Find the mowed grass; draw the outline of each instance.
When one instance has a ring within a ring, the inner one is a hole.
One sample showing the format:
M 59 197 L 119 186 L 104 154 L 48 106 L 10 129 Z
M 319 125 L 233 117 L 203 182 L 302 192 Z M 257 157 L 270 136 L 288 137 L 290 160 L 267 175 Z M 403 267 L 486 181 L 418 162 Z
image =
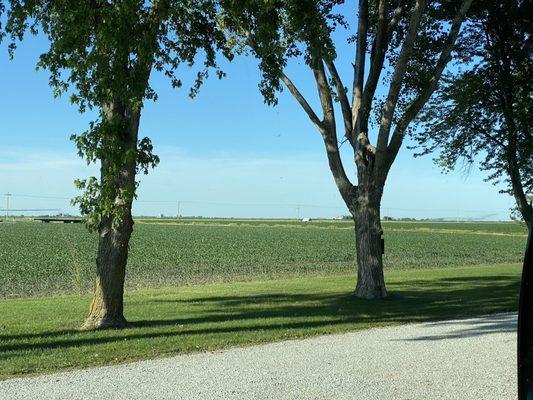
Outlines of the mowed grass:
M 398 324 L 467 317 L 489 313 L 512 311 L 516 310 L 519 290 L 520 268 L 519 264 L 408 271 L 391 271 L 386 274 L 390 298 L 377 301 L 367 301 L 353 298 L 354 278 L 348 276 L 326 277 L 309 277 L 301 279 L 197 286 L 128 292 L 125 301 L 126 316 L 132 325 L 128 329 L 86 332 L 77 330 L 87 312 L 90 296 L 84 295 L 41 298 L 9 299 L 1 301 L 0 326 L 0 378 L 109 364 L 238 346 L 342 332 Z
M 153 219 L 137 221 L 132 239 L 127 274 L 127 289 L 164 287 L 208 283 L 277 279 L 307 276 L 325 276 L 354 273 L 354 235 L 352 221 L 314 221 L 310 223 L 286 220 L 189 219 Z M 87 293 L 93 288 L 97 237 L 79 224 L 0 223 L 0 297 Z M 386 270 L 441 268 L 471 265 L 509 263 L 518 263 L 522 259 L 526 239 L 524 226 L 513 223 L 387 222 L 383 222 L 386 251 L 384 261 Z

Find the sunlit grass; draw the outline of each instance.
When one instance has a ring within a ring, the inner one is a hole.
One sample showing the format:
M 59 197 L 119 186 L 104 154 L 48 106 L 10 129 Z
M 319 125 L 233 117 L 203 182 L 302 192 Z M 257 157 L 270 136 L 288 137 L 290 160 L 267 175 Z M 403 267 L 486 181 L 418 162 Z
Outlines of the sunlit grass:
M 197 286 L 129 292 L 126 296 L 126 316 L 131 325 L 127 329 L 90 332 L 77 331 L 87 312 L 90 295 L 2 300 L 0 307 L 0 378 L 122 362 L 193 352 L 350 331 L 374 327 L 424 321 L 475 316 L 488 313 L 516 310 L 519 289 L 520 265 L 479 266 L 478 267 L 387 272 L 386 276 L 390 298 L 378 301 L 367 301 L 353 298 L 354 278 L 350 276 L 318 277 L 276 281 Z

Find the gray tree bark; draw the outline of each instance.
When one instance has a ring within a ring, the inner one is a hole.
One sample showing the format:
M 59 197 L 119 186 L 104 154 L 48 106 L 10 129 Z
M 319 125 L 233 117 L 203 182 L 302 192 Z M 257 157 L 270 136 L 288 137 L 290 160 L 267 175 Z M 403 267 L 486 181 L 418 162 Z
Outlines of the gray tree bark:
M 83 326 L 84 329 L 114 328 L 126 327 L 127 323 L 123 312 L 124 308 L 123 299 L 129 241 L 133 230 L 133 221 L 131 211 L 133 199 L 125 201 L 121 195 L 124 191 L 135 190 L 136 161 L 134 157 L 118 166 L 116 173 L 112 178 L 116 186 L 115 207 L 123 208 L 122 217 L 118 219 L 112 216 L 102 217 L 98 228 L 99 238 L 96 262 L 97 272 L 93 301 L 90 306 L 89 314 Z M 140 112 L 123 109 L 118 103 L 104 108 L 104 114 L 106 118 L 113 118 L 117 116 L 127 121 L 127 127 L 124 131 L 114 133 L 121 143 L 121 151 L 124 153 L 133 150 L 136 155 Z M 108 179 L 107 160 L 102 160 L 101 171 L 101 180 Z
M 124 308 L 123 303 L 124 287 L 129 241 L 133 227 L 133 222 L 130 215 L 114 226 L 111 217 L 102 222 L 99 231 L 99 239 L 97 256 L 96 260 L 97 272 L 94 294 L 87 319 L 84 324 L 83 329 L 94 329 L 114 327 L 118 328 L 125 327 L 127 323 L 123 313 Z
M 355 294 L 358 297 L 368 299 L 376 299 L 383 298 L 387 296 L 383 270 L 382 250 L 381 239 L 383 232 L 380 220 L 380 205 L 382 189 L 373 190 L 365 190 L 359 185 L 356 200 L 356 206 L 353 211 L 353 217 L 355 225 L 356 251 L 357 263 L 358 267 L 357 272 L 357 280 Z

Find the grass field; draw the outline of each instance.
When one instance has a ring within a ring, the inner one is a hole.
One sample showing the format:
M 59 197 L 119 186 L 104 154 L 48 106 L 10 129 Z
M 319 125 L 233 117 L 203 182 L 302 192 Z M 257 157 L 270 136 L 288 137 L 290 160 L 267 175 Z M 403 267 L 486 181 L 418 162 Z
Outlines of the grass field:
M 308 223 L 287 220 L 159 219 L 144 219 L 137 221 L 132 239 L 127 276 L 127 289 L 164 287 L 194 284 L 311 276 L 324 276 L 354 273 L 354 237 L 352 221 L 315 221 Z M 92 289 L 97 238 L 80 225 L 21 222 L 2 222 L 0 228 L 0 297 L 86 293 Z M 486 264 L 517 263 L 522 260 L 526 237 L 525 228 L 515 223 L 384 222 L 386 249 L 384 262 L 387 270 L 440 268 Z
M 518 265 L 492 265 L 476 267 L 401 271 L 391 271 L 386 275 L 390 298 L 377 301 L 356 300 L 352 295 L 354 284 L 353 279 L 347 276 L 327 277 L 308 277 L 303 279 L 196 286 L 127 292 L 125 300 L 126 317 L 132 325 L 127 329 L 86 332 L 77 330 L 87 312 L 90 295 L 2 300 L 0 318 L 0 379 L 21 375 L 108 364 L 245 345 L 405 323 L 465 317 L 490 313 L 516 310 L 519 287 L 520 269 Z

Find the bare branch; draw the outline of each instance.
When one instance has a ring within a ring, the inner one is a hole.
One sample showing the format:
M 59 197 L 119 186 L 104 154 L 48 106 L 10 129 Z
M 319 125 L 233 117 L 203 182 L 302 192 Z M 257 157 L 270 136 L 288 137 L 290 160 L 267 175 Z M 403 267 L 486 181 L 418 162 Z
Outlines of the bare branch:
M 331 90 L 328 83 L 324 68 L 323 62 L 320 57 L 315 57 L 313 64 L 313 71 L 324 115 L 322 135 L 324 140 L 329 165 L 338 188 L 346 204 L 350 209 L 353 208 L 354 195 L 356 188 L 350 181 L 346 174 L 339 151 L 338 141 L 336 133 L 335 117 Z
M 378 16 L 377 31 L 372 45 L 370 69 L 368 78 L 365 87 L 365 91 L 368 91 L 368 86 L 375 86 L 378 82 L 374 83 L 377 79 L 382 69 L 385 56 L 386 49 L 388 42 L 388 30 L 386 14 L 387 14 L 386 0 L 380 0 L 378 6 Z
M 319 96 L 323 112 L 323 121 L 326 125 L 327 128 L 333 128 L 335 131 L 335 122 L 333 101 L 332 97 L 332 93 L 326 76 L 322 59 L 320 57 L 316 57 L 313 61 L 312 69 L 317 85 L 317 89 Z
M 362 96 L 364 80 L 365 64 L 365 56 L 367 44 L 368 20 L 368 0 L 359 0 L 359 8 L 358 29 L 356 50 L 355 59 L 354 80 L 352 98 L 352 126 L 358 131 L 357 123 Z M 357 132 L 356 134 L 353 136 L 357 136 Z
M 282 72 L 281 79 L 287 87 L 292 95 L 298 102 L 302 108 L 306 113 L 310 119 L 318 129 L 321 134 L 324 128 L 324 125 L 302 94 L 284 72 Z M 245 31 L 246 39 L 246 44 L 254 51 L 256 51 L 254 42 L 249 31 Z
M 353 138 L 352 133 L 352 113 L 350 105 L 348 100 L 346 87 L 344 86 L 333 61 L 324 61 L 332 77 L 335 84 L 338 98 L 340 103 L 343 116 L 344 125 L 345 131 L 345 136 L 352 146 L 354 146 Z
M 387 24 L 386 16 L 387 14 L 386 1 L 381 0 L 378 7 L 379 18 L 377 32 L 373 41 L 370 64 L 370 70 L 364 90 L 361 104 L 360 115 L 363 130 L 367 130 L 367 125 L 374 95 L 382 72 L 386 54 L 392 33 L 392 31 L 398 22 L 405 9 L 405 2 L 399 1 L 397 6 L 394 10 L 392 17 Z
M 310 119 L 315 125 L 321 133 L 324 128 L 324 124 L 318 117 L 304 97 L 289 78 L 283 73 L 281 77 L 282 80 L 289 90 L 293 96 L 299 103 Z
M 427 4 L 427 0 L 417 0 L 413 11 L 410 20 L 407 34 L 402 46 L 392 78 L 380 123 L 380 127 L 378 135 L 377 146 L 377 158 L 382 158 L 387 146 L 390 131 L 394 114 L 399 97 L 403 81 L 412 49 L 417 36 L 418 29 L 421 17 Z
M 395 129 L 390 142 L 387 147 L 387 156 L 385 162 L 387 171 L 390 168 L 401 146 L 405 132 L 410 122 L 415 118 L 436 89 L 443 72 L 451 57 L 451 53 L 453 49 L 464 18 L 473 0 L 464 0 L 454 19 L 443 49 L 431 78 L 426 83 L 426 84 L 417 97 L 406 109 L 404 113 L 396 125 Z

